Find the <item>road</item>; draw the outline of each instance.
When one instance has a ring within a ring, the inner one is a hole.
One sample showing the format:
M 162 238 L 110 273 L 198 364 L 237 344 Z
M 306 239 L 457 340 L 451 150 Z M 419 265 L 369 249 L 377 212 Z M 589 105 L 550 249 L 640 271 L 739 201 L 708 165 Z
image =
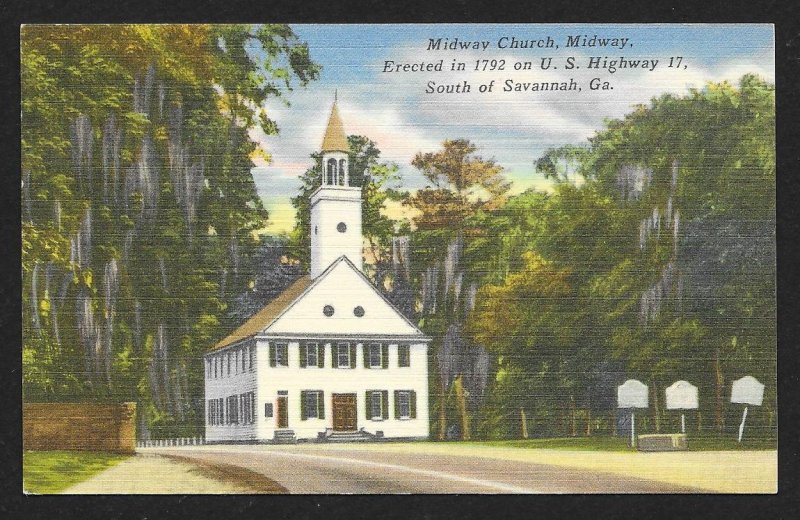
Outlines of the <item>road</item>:
M 264 475 L 286 488 L 290 493 L 311 494 L 401 494 L 405 493 L 436 494 L 471 493 L 483 494 L 516 493 L 693 493 L 705 490 L 598 471 L 485 457 L 356 449 L 343 446 L 327 447 L 319 445 L 220 445 L 171 448 L 148 448 L 140 451 L 184 457 L 202 462 L 237 466 Z

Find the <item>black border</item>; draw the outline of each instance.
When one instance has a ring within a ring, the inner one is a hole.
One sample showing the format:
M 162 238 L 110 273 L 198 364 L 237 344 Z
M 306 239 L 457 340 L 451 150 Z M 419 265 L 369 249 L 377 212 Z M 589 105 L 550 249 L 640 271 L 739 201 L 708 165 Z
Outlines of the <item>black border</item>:
M 794 267 L 798 248 L 800 184 L 795 177 L 800 161 L 797 126 L 800 121 L 800 11 L 794 2 L 730 0 L 723 3 L 638 2 L 552 1 L 548 3 L 521 2 L 500 7 L 496 1 L 416 2 L 360 1 L 347 4 L 319 1 L 298 5 L 294 2 L 181 0 L 75 2 L 7 0 L 0 2 L 0 20 L 2 32 L 0 88 L 5 100 L 0 106 L 0 140 L 5 165 L 0 194 L 0 239 L 5 246 L 0 297 L 0 362 L 3 432 L 0 436 L 0 469 L 3 493 L 0 516 L 22 515 L 29 519 L 61 517 L 108 518 L 247 518 L 373 517 L 424 518 L 447 517 L 472 518 L 587 516 L 606 518 L 667 516 L 746 518 L 800 518 L 797 494 L 798 474 L 798 384 L 800 369 L 797 352 L 799 271 Z M 82 497 L 26 496 L 21 493 L 21 373 L 20 274 L 19 23 L 248 22 L 256 21 L 303 23 L 400 23 L 405 22 L 656 23 L 775 23 L 776 29 L 777 147 L 778 326 L 779 426 L 779 493 L 775 495 L 642 495 L 492 496 L 472 495 L 442 496 L 108 496 Z

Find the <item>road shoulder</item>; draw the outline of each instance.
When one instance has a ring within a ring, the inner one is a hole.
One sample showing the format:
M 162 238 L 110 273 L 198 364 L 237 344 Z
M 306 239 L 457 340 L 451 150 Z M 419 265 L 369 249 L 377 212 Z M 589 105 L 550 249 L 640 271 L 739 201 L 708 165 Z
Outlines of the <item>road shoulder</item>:
M 141 453 L 109 469 L 63 491 L 62 494 L 264 494 L 287 493 L 286 489 L 264 475 L 231 465 L 216 463 L 205 463 L 178 456 L 165 456 L 148 453 Z
M 419 443 L 393 443 L 356 445 L 345 447 L 329 445 L 328 450 L 345 449 L 424 454 L 490 458 L 596 471 L 702 489 L 709 493 L 747 493 L 772 494 L 777 492 L 777 451 L 771 450 L 743 451 L 669 452 L 658 453 L 584 451 L 495 447 L 469 443 L 444 443 L 423 442 Z

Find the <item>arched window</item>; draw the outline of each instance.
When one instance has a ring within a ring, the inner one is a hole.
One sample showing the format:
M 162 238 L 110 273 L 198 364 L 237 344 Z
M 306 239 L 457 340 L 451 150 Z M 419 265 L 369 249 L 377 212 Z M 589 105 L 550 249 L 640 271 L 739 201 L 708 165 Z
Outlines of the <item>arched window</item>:
M 336 184 L 336 169 L 337 163 L 335 159 L 329 159 L 327 162 L 327 179 L 326 184 L 331 185 Z
M 344 186 L 346 183 L 345 175 L 346 171 L 346 164 L 345 159 L 340 159 L 339 164 L 339 180 L 338 184 L 342 186 Z

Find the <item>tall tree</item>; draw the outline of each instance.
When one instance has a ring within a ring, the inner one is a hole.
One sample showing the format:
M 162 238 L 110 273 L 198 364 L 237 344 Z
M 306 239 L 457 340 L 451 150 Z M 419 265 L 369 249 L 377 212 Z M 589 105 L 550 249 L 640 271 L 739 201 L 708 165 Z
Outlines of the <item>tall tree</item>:
M 138 25 L 24 26 L 21 36 L 22 86 L 23 241 L 23 392 L 27 400 L 109 399 L 139 401 L 143 429 L 157 428 L 165 436 L 202 425 L 202 352 L 226 331 L 225 308 L 249 281 L 242 274 L 256 245 L 252 231 L 262 228 L 268 216 L 255 189 L 250 169 L 258 146 L 248 136 L 248 128 L 257 125 L 270 134 L 277 129 L 261 105 L 268 98 L 287 94 L 289 85 L 303 85 L 317 76 L 319 68 L 308 59 L 308 48 L 285 26 Z
M 468 409 L 474 410 L 484 394 L 488 370 L 488 354 L 479 346 L 466 341 L 462 334 L 464 316 L 472 307 L 479 275 L 470 267 L 468 251 L 475 251 L 472 241 L 484 231 L 474 223 L 479 214 L 494 211 L 504 203 L 511 184 L 504 177 L 502 168 L 492 159 L 485 159 L 476 153 L 478 147 L 467 139 L 444 140 L 441 151 L 417 154 L 411 164 L 432 184 L 407 199 L 405 203 L 417 213 L 413 220 L 416 228 L 411 241 L 413 263 L 419 273 L 416 281 L 422 301 L 421 310 L 423 328 L 435 338 L 434 347 L 436 359 L 435 382 L 430 386 L 437 389 L 432 397 L 438 414 L 437 435 L 444 439 L 447 422 L 448 389 L 457 379 L 471 397 Z M 471 424 L 467 416 L 461 416 L 460 425 Z M 461 414 L 470 413 L 466 407 L 459 407 Z M 461 431 L 462 438 L 468 438 L 471 432 Z

